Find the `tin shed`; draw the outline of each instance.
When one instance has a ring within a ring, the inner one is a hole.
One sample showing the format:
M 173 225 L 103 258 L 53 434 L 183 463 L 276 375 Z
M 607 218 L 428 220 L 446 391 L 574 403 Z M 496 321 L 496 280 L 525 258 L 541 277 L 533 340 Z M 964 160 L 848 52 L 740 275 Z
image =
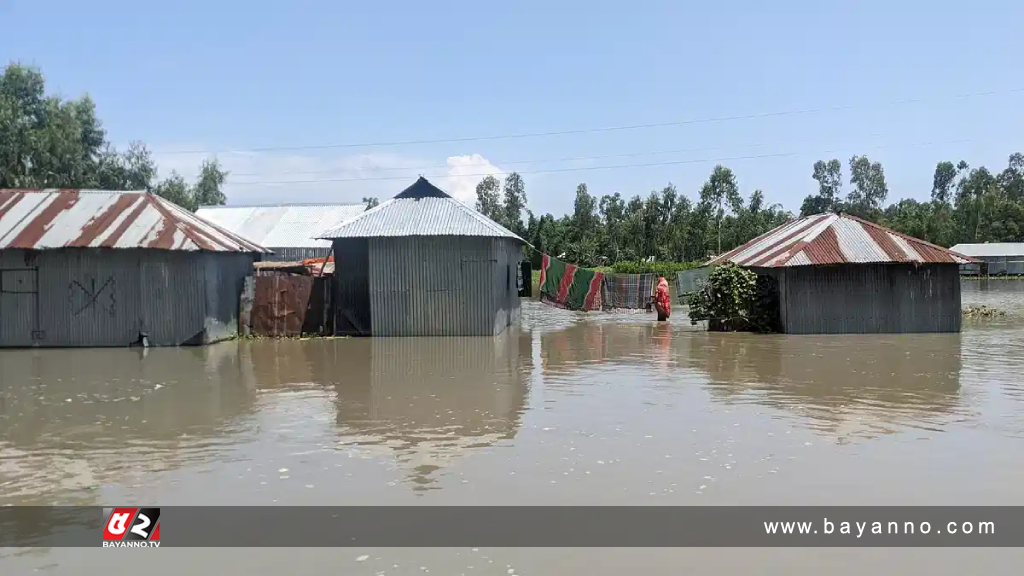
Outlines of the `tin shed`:
M 295 204 L 252 206 L 202 206 L 196 211 L 196 215 L 226 230 L 267 248 L 272 254 L 264 256 L 261 260 L 283 262 L 300 261 L 328 256 L 332 242 L 314 238 L 315 235 L 329 228 L 335 227 L 365 211 L 367 206 L 361 203 L 351 204 Z
M 150 345 L 179 345 L 208 344 L 237 334 L 240 295 L 245 276 L 250 274 L 255 256 L 267 251 L 259 245 L 217 227 L 165 199 L 143 192 L 52 190 L 0 190 L 0 347 L 82 347 L 125 346 L 144 341 Z
M 961 299 L 959 265 L 974 261 L 968 257 L 847 214 L 818 214 L 801 218 L 781 226 L 711 261 L 709 265 L 732 262 L 777 280 L 780 322 L 784 332 L 798 334 L 959 332 L 961 328 Z
M 961 266 L 961 273 L 965 275 L 992 275 L 997 276 L 1006 275 L 1017 276 L 1024 275 L 1024 243 L 1019 242 L 973 243 L 958 244 L 951 249 L 957 252 L 969 256 L 978 262 Z
M 524 242 L 520 237 L 447 194 L 422 178 L 395 197 L 333 229 L 320 234 L 319 238 L 332 239 L 336 263 L 333 300 L 335 333 L 341 335 L 388 336 L 474 336 L 499 334 L 519 319 L 520 311 L 517 282 Z

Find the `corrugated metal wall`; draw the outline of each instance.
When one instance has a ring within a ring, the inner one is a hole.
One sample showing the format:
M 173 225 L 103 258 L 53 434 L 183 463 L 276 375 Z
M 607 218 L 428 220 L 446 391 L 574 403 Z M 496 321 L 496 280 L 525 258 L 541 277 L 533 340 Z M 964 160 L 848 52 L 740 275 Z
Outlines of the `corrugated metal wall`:
M 369 238 L 369 288 L 373 336 L 479 336 L 499 333 L 519 318 L 520 311 L 513 266 L 518 266 L 520 250 L 513 240 L 471 237 L 408 237 L 404 238 Z
M 334 333 L 338 335 L 355 336 L 372 336 L 372 320 L 370 310 L 370 281 L 368 240 L 360 238 L 334 240 L 335 261 L 342 264 L 336 267 L 333 282 L 334 295 L 332 304 Z
M 327 257 L 331 251 L 330 247 L 314 247 L 304 248 L 282 247 L 266 247 L 274 253 L 263 255 L 263 261 L 286 262 L 292 262 L 315 258 Z
M 961 300 L 959 270 L 956 264 L 922 266 L 885 264 L 880 265 L 810 266 L 786 268 L 778 271 L 781 313 L 784 332 L 796 334 L 960 332 L 961 326 Z
M 1024 275 L 1024 258 L 1017 256 L 1003 256 L 999 257 L 979 257 L 978 259 L 987 263 L 988 275 L 999 275 L 1003 274 L 1012 275 Z
M 244 288 L 245 279 L 253 270 L 254 255 L 238 253 L 204 253 L 197 256 L 203 259 L 205 266 L 207 302 L 204 340 L 206 344 L 237 336 L 239 330 L 240 296 Z
M 140 332 L 147 332 L 152 345 L 200 344 L 229 336 L 237 332 L 239 297 L 244 277 L 251 268 L 253 256 L 243 254 L 206 254 L 144 250 L 67 249 L 29 253 L 19 250 L 0 251 L 0 271 L 7 286 L 9 271 L 21 269 L 37 276 L 35 293 L 0 294 L 0 346 L 127 346 L 136 340 Z

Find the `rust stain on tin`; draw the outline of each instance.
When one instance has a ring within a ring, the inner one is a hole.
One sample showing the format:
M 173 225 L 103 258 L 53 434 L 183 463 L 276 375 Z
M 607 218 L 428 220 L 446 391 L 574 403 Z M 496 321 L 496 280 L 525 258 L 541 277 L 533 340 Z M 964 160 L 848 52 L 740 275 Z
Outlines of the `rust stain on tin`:
M 59 193 L 41 213 L 37 216 L 9 243 L 11 247 L 32 249 L 46 233 L 52 225 L 57 216 L 62 212 L 69 209 L 79 201 L 79 191 L 69 191 Z
M 909 262 L 914 260 L 899 247 L 886 230 L 870 226 L 866 226 L 862 225 L 866 232 L 890 259 L 899 262 Z
M 838 237 L 833 229 L 830 227 L 825 229 L 813 243 L 809 243 L 802 247 L 805 254 L 810 261 L 815 264 L 824 263 L 830 263 L 843 259 Z
M 113 248 L 120 239 L 139 217 L 146 208 L 146 202 L 140 202 L 132 211 L 118 226 L 100 245 L 102 247 Z
M 775 243 L 777 246 L 781 245 L 779 248 L 773 249 L 769 246 L 768 250 L 752 257 L 752 261 L 745 262 L 745 264 L 756 267 L 759 266 L 769 265 L 772 261 L 788 251 L 792 250 L 803 243 L 797 242 L 788 245 L 790 240 L 807 233 L 810 227 L 798 227 L 798 229 L 785 236 Z M 792 253 L 797 253 L 797 250 Z
M 197 244 L 200 248 L 212 251 L 216 250 L 216 248 L 203 240 L 195 233 L 195 229 L 179 221 L 159 200 L 152 196 L 145 198 L 163 217 L 164 221 L 164 228 L 161 229 L 154 241 L 150 243 L 148 247 L 153 248 L 171 249 L 174 248 L 174 233 L 179 230 L 187 237 Z
M 17 204 L 25 197 L 25 193 L 17 191 L 0 191 L 0 220 Z
M 86 245 L 90 245 L 105 231 L 116 221 L 117 217 L 130 207 L 137 199 L 131 196 L 125 195 L 120 197 L 105 211 L 88 222 L 83 228 L 80 235 L 74 242 L 75 244 Z M 131 219 L 125 219 L 130 225 Z

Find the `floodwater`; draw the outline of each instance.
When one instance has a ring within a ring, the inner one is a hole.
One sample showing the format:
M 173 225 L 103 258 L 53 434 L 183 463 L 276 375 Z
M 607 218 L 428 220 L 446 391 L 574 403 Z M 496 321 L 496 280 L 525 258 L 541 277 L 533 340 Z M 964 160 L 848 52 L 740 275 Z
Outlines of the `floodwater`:
M 927 505 L 1024 505 L 1024 281 L 964 282 L 964 304 L 987 304 L 1009 312 L 1001 319 L 966 321 L 962 335 L 837 336 L 833 337 L 704 333 L 693 329 L 682 313 L 661 326 L 648 315 L 578 315 L 526 301 L 523 326 L 496 339 L 365 339 L 233 342 L 200 349 L 0 351 L 0 505 L 243 504 L 344 505 L 348 504 Z M 140 565 L 103 549 L 6 550 L 0 553 L 2 574 L 222 574 L 226 575 L 415 574 L 649 574 L 1020 574 L 1024 553 L 1009 549 L 271 549 L 167 549 Z

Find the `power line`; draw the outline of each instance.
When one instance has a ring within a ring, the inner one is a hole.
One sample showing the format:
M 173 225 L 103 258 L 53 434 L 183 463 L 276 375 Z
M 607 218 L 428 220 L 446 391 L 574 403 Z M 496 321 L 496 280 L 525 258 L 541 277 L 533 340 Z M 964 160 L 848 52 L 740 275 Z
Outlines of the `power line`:
M 760 148 L 768 146 L 789 146 L 802 143 L 798 142 L 777 141 L 776 142 L 730 146 L 721 146 L 703 147 L 674 150 L 638 152 L 591 156 L 576 156 L 557 158 L 521 160 L 488 160 L 484 162 L 461 164 L 457 167 L 476 167 L 492 165 L 513 165 L 558 162 L 599 160 L 615 158 L 638 157 L 732 149 L 737 148 Z M 413 171 L 452 168 L 452 164 L 434 164 L 436 165 L 413 167 L 375 167 L 335 168 L 327 170 L 295 171 L 278 171 L 277 174 L 329 174 L 339 172 L 365 172 Z M 263 173 L 241 173 L 231 172 L 230 176 L 261 176 Z M 873 137 L 886 136 L 880 132 L 868 136 Z
M 632 130 L 723 122 L 852 110 L 868 108 L 906 105 L 938 100 L 952 100 L 1024 92 L 1024 87 L 1007 90 L 997 90 L 939 97 L 906 99 L 864 106 L 850 105 L 780 111 L 752 114 L 714 117 L 665 122 L 541 132 L 452 138 L 392 141 L 293 146 L 260 147 L 241 149 L 166 151 L 159 153 L 167 155 L 234 153 L 311 150 L 382 147 L 518 139 Z
M 710 158 L 694 159 L 647 163 L 584 167 L 575 167 L 517 172 L 521 174 L 536 174 L 631 168 L 654 167 L 715 162 L 723 162 L 743 160 L 791 157 L 800 156 L 799 152 L 785 152 L 787 153 Z M 341 178 L 282 181 L 232 182 L 231 185 L 258 185 L 262 186 L 342 182 L 382 181 L 389 180 L 408 180 L 409 176 L 400 176 Z M 972 139 L 961 139 L 948 141 L 916 143 L 897 146 L 885 146 L 867 147 L 866 150 L 874 150 L 906 147 L 908 148 L 926 146 L 969 143 Z M 445 174 L 431 175 L 430 178 L 480 177 L 504 175 L 511 173 L 507 171 L 495 171 L 490 173 L 468 174 Z M 835 154 L 839 150 L 825 150 L 817 153 L 823 155 Z

